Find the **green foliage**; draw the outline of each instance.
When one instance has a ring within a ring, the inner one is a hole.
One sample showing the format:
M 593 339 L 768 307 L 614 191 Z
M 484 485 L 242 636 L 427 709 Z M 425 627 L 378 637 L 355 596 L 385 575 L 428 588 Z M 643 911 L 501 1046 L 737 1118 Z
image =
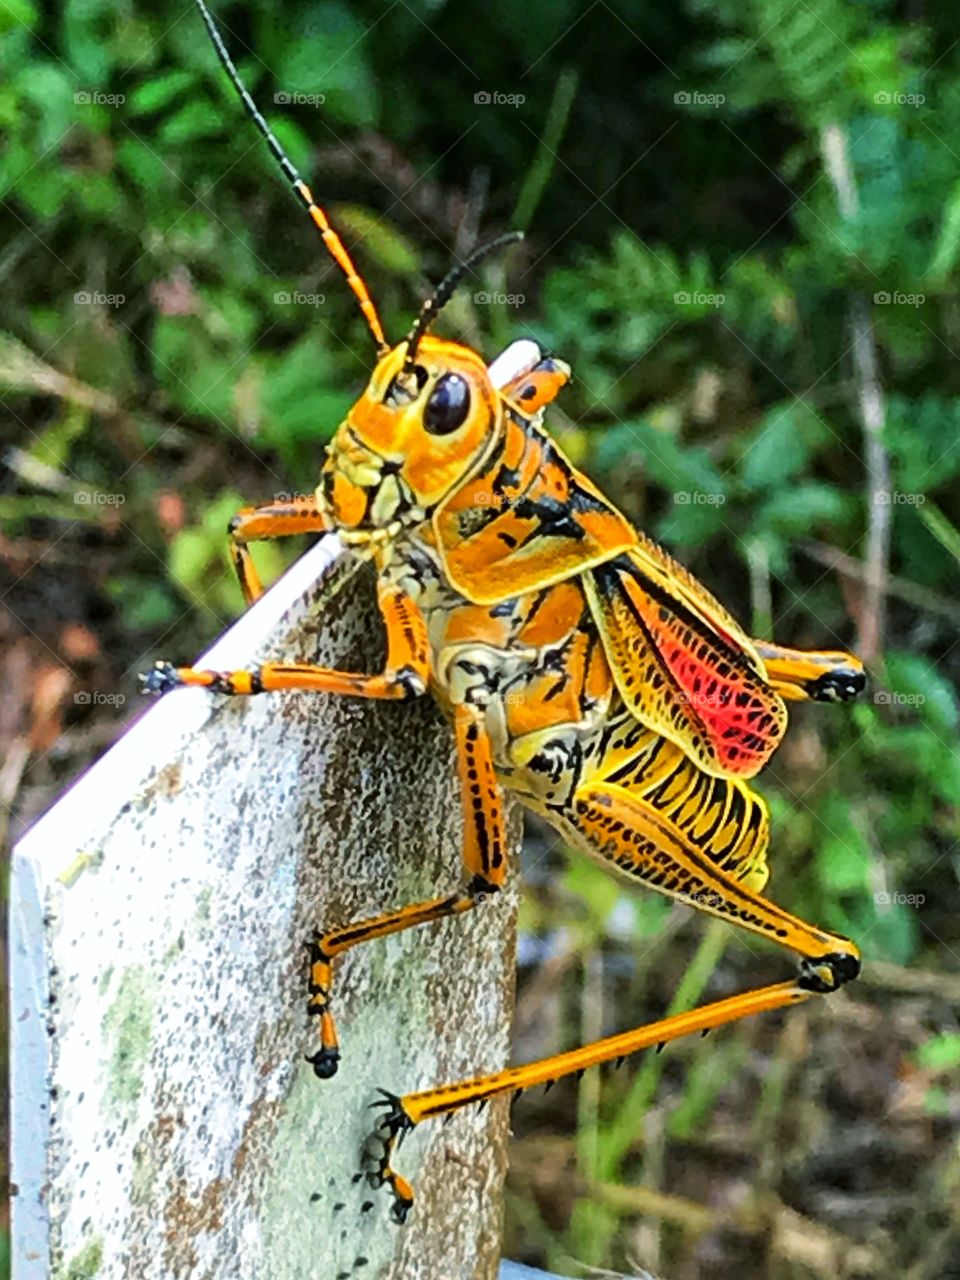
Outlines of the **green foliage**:
M 956 302 L 960 256 L 960 10 L 940 7 L 928 23 L 889 3 L 687 0 L 679 6 L 544 0 L 384 5 L 373 0 L 317 0 L 280 10 L 263 0 L 216 4 L 251 90 L 356 254 L 392 336 L 404 333 L 422 296 L 478 220 L 486 236 L 520 219 L 529 239 L 510 267 L 492 260 L 452 303 L 442 325 L 490 354 L 506 339 L 531 335 L 572 363 L 575 380 L 549 419 L 559 440 L 629 514 L 678 553 L 742 619 L 784 642 L 833 648 L 854 643 L 864 607 L 863 581 L 830 568 L 838 552 L 863 564 L 878 513 L 871 497 L 850 320 L 855 299 L 864 305 L 885 399 L 882 442 L 890 464 L 888 650 L 858 708 L 800 708 L 773 770 L 760 781 L 773 813 L 772 893 L 792 910 L 861 939 L 867 957 L 936 968 L 953 936 L 960 806 L 957 700 L 960 536 L 960 330 Z M 143 663 L 144 650 L 190 653 L 241 608 L 224 550 L 223 527 L 238 505 L 314 486 L 324 445 L 367 379 L 372 346 L 350 294 L 225 83 L 194 14 L 163 0 L 152 7 L 79 0 L 45 14 L 24 0 L 0 4 L 0 105 L 4 302 L 0 345 L 5 440 L 19 451 L 0 496 L 3 531 L 60 545 L 90 570 L 79 578 L 118 633 L 119 672 Z M 634 1093 L 596 1107 L 592 1163 L 612 1177 L 660 1072 L 647 1066 Z M 598 946 L 620 890 L 589 867 L 570 874 L 583 908 L 578 946 Z M 690 1135 L 720 1089 L 710 1057 L 698 1050 L 673 1133 Z M 612 1217 L 587 1213 L 564 1246 L 605 1266 Z M 652 897 L 634 905 L 634 942 L 645 953 L 666 909 Z M 930 1039 L 920 1063 L 934 1074 L 956 1053 L 951 1039 Z M 844 146 L 850 188 L 838 198 L 831 138 Z M 256 548 L 265 579 L 279 571 L 289 549 Z M 520 296 L 516 309 L 478 305 L 481 288 Z M 475 102 L 479 91 L 524 95 L 519 107 Z M 97 491 L 124 497 L 121 508 L 79 498 Z

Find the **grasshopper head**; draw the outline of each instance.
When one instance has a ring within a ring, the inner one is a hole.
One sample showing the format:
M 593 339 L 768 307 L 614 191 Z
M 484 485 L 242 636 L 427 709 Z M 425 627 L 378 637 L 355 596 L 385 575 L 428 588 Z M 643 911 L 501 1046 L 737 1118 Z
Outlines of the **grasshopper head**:
M 361 535 L 404 522 L 422 521 L 433 507 L 464 479 L 491 445 L 500 427 L 499 399 L 481 357 L 467 347 L 425 334 L 419 343 L 412 368 L 407 359 L 408 343 L 400 343 L 379 359 L 366 390 L 349 413 L 332 441 L 318 490 L 319 503 L 341 533 Z

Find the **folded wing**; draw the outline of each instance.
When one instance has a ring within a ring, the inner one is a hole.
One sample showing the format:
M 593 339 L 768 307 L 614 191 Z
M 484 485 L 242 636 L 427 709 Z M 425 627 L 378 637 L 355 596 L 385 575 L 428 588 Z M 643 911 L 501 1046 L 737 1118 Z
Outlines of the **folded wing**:
M 680 565 L 641 533 L 635 546 L 584 575 L 587 591 L 619 692 L 638 719 L 676 743 L 704 770 L 716 776 L 751 777 L 762 768 L 780 742 L 788 720 L 785 705 L 767 681 L 763 665 L 752 643 L 728 612 Z

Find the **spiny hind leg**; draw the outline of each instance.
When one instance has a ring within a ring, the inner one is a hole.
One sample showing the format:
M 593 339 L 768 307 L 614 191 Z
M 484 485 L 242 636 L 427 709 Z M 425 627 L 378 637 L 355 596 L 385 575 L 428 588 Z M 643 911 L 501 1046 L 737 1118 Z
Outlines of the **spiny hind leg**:
M 769 682 L 784 700 L 811 700 L 823 702 L 850 701 L 862 692 L 867 681 L 862 662 L 853 655 L 842 651 L 807 651 L 790 649 L 755 639 L 754 643 L 766 669 Z
M 589 851 L 641 883 L 798 951 L 803 958 L 798 977 L 709 1004 L 538 1062 L 399 1097 L 386 1096 L 387 1109 L 375 1139 L 386 1181 L 398 1177 L 391 1166 L 396 1149 L 406 1132 L 424 1119 L 450 1114 L 463 1106 L 523 1089 L 699 1031 L 717 1027 L 746 1016 L 799 1003 L 814 994 L 827 994 L 858 975 L 860 965 L 856 947 L 846 939 L 819 929 L 777 907 L 746 884 L 750 874 L 739 880 L 712 860 L 711 853 L 651 803 L 616 784 L 601 782 L 579 787 L 563 819 L 565 831 Z

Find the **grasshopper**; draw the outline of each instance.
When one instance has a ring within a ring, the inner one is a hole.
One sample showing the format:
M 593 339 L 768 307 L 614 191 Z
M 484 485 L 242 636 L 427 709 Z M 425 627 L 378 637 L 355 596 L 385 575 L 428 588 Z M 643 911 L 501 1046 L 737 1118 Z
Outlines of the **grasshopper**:
M 375 306 L 341 239 L 249 97 L 204 0 L 196 1 L 222 66 L 346 278 L 374 339 L 378 356 L 368 385 L 333 436 L 314 496 L 243 509 L 228 527 L 234 562 L 247 603 L 262 592 L 248 545 L 258 539 L 329 530 L 375 568 L 387 644 L 386 670 L 372 676 L 287 662 L 222 673 L 159 662 L 142 680 L 150 694 L 189 685 L 236 697 L 293 689 L 366 698 L 405 700 L 432 693 L 450 722 L 457 744 L 464 827 L 462 887 L 446 895 L 321 932 L 311 943 L 309 1011 L 319 1018 L 319 1048 L 309 1059 L 318 1078 L 332 1077 L 341 1059 L 333 1011 L 334 966 L 338 956 L 364 942 L 472 910 L 500 889 L 508 872 L 503 790 L 540 815 L 573 847 L 626 878 L 782 944 L 802 957 L 796 977 L 720 1000 L 534 1063 L 402 1096 L 388 1094 L 372 1146 L 372 1179 L 393 1191 L 393 1217 L 405 1220 L 414 1192 L 392 1165 L 399 1139 L 421 1121 L 754 1014 L 834 991 L 860 971 L 854 943 L 790 914 L 764 896 L 769 828 L 766 804 L 748 785 L 778 747 L 787 725 L 786 701 L 847 701 L 864 688 L 864 666 L 845 652 L 801 652 L 754 640 L 688 571 L 631 524 L 590 480 L 571 465 L 543 427 L 544 412 L 569 380 L 570 368 L 527 339 L 514 344 L 489 367 L 474 349 L 430 334 L 432 323 L 463 277 L 488 253 L 518 237 L 502 236 L 457 264 L 424 303 L 407 336 L 394 346 L 387 341 Z

